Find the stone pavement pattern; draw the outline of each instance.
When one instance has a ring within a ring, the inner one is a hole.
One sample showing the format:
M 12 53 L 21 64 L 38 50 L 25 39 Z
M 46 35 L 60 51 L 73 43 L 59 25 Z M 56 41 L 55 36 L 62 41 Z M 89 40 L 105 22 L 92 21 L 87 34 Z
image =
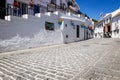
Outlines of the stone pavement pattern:
M 92 39 L 90 40 L 78 42 L 62 45 L 57 46 L 53 47 L 49 47 L 45 49 L 41 50 L 28 52 L 17 54 L 10 55 L 8 56 L 0 57 L 0 80 L 120 80 L 120 40 L 118 39 Z

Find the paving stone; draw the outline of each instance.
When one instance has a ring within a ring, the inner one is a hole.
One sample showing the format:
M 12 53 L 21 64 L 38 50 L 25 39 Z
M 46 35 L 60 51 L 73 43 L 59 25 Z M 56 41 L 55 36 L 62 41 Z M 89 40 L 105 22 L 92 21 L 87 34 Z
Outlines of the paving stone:
M 66 78 L 60 77 L 55 78 L 58 80 L 68 80 Z
M 107 68 L 107 69 L 111 67 L 111 64 L 109 63 L 103 63 L 105 64 L 101 63 L 99 63 L 94 66 L 96 67 Z
M 0 73 L 0 79 L 3 80 L 12 80 L 12 78 Z
M 54 78 L 57 76 L 53 74 L 48 74 L 45 76 L 48 76 Z
M 0 79 L 7 80 L 12 80 L 10 79 L 17 80 L 120 80 L 120 53 L 119 55 L 120 50 L 120 48 L 119 50 L 120 45 L 117 44 L 116 41 L 120 41 L 119 39 L 90 39 L 92 40 L 87 40 L 85 41 L 72 43 L 64 45 L 62 45 L 54 47 L 47 47 L 46 50 L 31 51 L 30 53 L 26 52 L 27 53 L 15 54 L 17 55 L 6 56 L 2 58 L 0 58 Z
M 120 78 L 109 77 L 105 77 L 104 80 L 120 80 Z
M 11 73 L 11 72 L 6 70 L 2 68 L 0 68 L 0 72 L 1 71 L 5 74 L 9 76 L 14 78 L 16 80 L 26 80 L 26 79 L 15 74 Z
M 120 71 L 120 64 L 113 64 L 111 67 L 111 69 L 118 71 Z
M 37 75 L 36 78 L 45 79 L 46 79 L 46 76 L 42 75 Z
M 46 72 L 49 72 L 53 74 L 56 74 L 58 72 L 53 70 L 49 70 Z

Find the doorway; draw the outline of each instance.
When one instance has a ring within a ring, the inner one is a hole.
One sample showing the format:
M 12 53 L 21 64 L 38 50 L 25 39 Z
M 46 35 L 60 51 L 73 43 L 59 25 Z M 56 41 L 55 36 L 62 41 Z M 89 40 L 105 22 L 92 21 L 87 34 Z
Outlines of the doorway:
M 84 31 L 84 40 L 86 40 L 88 35 L 87 34 L 87 28 L 85 26 Z
M 111 26 L 107 26 L 108 30 L 108 32 L 111 32 Z
M 111 38 L 112 33 L 111 30 L 111 26 L 109 25 L 108 24 L 107 29 L 108 33 L 107 31 L 108 38 Z
M 0 0 L 0 19 L 4 19 L 6 15 L 6 8 L 5 10 L 6 6 L 6 0 Z
M 76 35 L 78 39 L 80 36 L 80 28 L 78 24 L 76 30 L 77 35 Z
M 21 3 L 22 5 L 22 15 L 25 14 L 29 13 L 28 12 L 28 5 L 25 3 Z

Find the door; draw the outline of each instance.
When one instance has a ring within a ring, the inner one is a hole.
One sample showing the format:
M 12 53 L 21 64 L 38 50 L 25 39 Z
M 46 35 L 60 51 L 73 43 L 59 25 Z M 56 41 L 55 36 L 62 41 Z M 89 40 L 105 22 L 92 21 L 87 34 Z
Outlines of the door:
M 108 28 L 108 32 L 111 32 L 111 26 L 107 26 Z
M 0 0 L 0 19 L 4 19 L 6 14 L 6 8 L 5 10 L 6 6 L 6 0 Z
M 89 36 L 88 29 L 86 30 L 87 38 L 88 40 Z
M 24 3 L 22 3 L 22 15 L 25 14 L 29 13 L 28 12 L 28 5 Z
M 84 39 L 85 41 L 87 36 L 86 29 L 87 28 L 84 28 Z
M 107 26 L 108 32 L 108 36 L 110 39 L 111 35 L 111 26 Z
M 76 33 L 78 35 L 76 35 L 78 39 L 80 36 L 80 28 L 78 24 L 76 30 L 77 30 Z

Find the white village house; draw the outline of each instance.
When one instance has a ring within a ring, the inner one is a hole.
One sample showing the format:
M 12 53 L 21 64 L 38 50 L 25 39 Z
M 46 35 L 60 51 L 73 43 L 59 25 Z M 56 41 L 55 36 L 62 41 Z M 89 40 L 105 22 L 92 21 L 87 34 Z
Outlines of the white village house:
M 65 9 L 60 9 L 60 0 L 56 0 L 56 5 L 49 4 L 49 1 L 47 0 L 48 2 L 45 2 L 45 0 L 43 0 L 43 2 L 39 2 L 42 0 L 32 0 L 34 1 L 34 9 L 32 9 L 32 11 L 29 11 L 29 5 L 28 7 L 29 0 L 17 0 L 19 3 L 21 7 L 20 8 L 21 12 L 17 11 L 15 15 L 14 13 L 14 9 L 12 3 L 13 5 L 14 0 L 0 0 L 3 2 L 1 3 L 0 1 L 1 8 L 3 11 L 0 15 L 3 15 L 1 16 L 0 17 L 0 51 L 7 51 L 17 49 L 22 49 L 27 48 L 40 46 L 42 44 L 51 44 L 66 43 L 78 41 L 93 38 L 93 31 L 94 23 L 91 18 L 88 17 L 83 14 L 74 14 L 70 12 L 67 11 L 67 7 Z M 67 3 L 66 4 L 64 0 L 65 5 L 67 6 Z M 36 7 L 36 10 L 33 10 L 35 9 Z M 4 6 L 3 4 L 4 2 Z
M 110 13 L 105 14 L 105 16 L 102 16 L 104 17 L 100 20 L 98 22 L 95 26 L 95 37 L 99 38 L 103 38 L 104 36 L 104 38 L 108 37 L 115 38 L 120 38 L 120 31 L 119 33 L 120 27 L 120 8 Z

